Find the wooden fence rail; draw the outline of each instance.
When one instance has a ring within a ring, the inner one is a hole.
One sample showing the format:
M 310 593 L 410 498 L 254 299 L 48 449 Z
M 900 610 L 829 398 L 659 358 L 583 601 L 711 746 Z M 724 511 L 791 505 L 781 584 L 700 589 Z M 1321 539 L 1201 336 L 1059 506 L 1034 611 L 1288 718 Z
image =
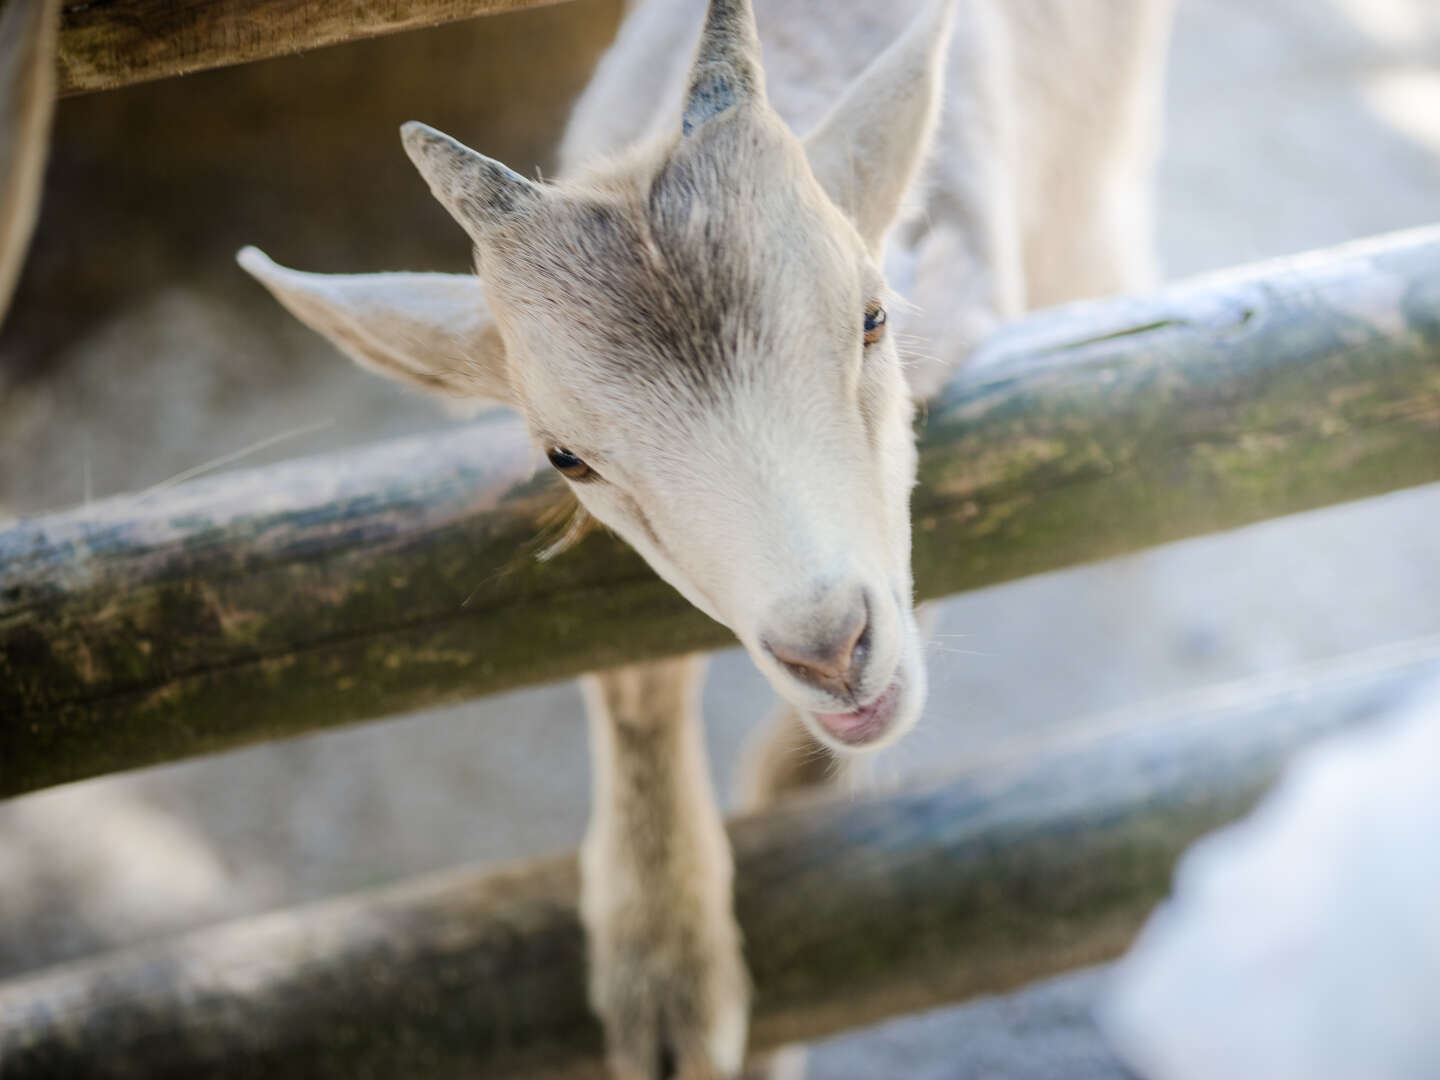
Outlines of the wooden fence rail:
M 548 470 L 531 475 L 536 458 L 516 421 L 504 419 L 459 431 L 214 477 L 148 496 L 119 497 L 0 530 L 0 794 L 7 795 L 112 771 L 536 683 L 633 660 L 727 644 L 729 634 L 690 607 L 617 541 L 601 533 L 547 563 L 534 560 L 535 538 L 562 495 Z M 1033 315 L 996 338 L 930 407 L 914 506 L 917 589 L 927 599 L 1291 512 L 1440 479 L 1440 229 L 1426 229 L 1180 286 L 1151 296 L 1089 303 Z
M 61 95 L 116 88 L 130 84 L 298 52 L 326 45 L 559 2 L 555 0 L 380 0 L 68 0 L 62 5 L 59 51 L 59 87 Z
M 1262 695 L 1217 709 L 1202 701 L 1114 720 L 1102 732 L 955 780 L 865 802 L 795 806 L 730 827 L 737 858 L 737 911 L 756 988 L 752 1045 L 759 1050 L 1033 980 L 1116 955 L 1167 888 L 1173 860 L 1193 839 L 1244 809 L 1293 749 L 1357 717 L 1403 674 L 1435 669 L 1434 645 L 1422 650 L 1394 650 L 1271 683 Z M 599 1030 L 586 1009 L 575 861 L 569 857 L 496 871 L 460 870 L 140 946 L 0 984 L 0 1062 L 5 1080 L 210 1080 L 446 1077 L 599 1078 Z

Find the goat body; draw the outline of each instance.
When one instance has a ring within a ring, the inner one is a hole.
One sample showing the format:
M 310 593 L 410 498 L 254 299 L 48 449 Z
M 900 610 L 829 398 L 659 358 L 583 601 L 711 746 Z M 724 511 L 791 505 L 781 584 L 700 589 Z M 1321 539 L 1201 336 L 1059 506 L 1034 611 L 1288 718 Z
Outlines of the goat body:
M 477 275 L 403 274 L 318 275 L 286 270 L 251 248 L 239 258 L 288 308 L 366 367 L 439 394 L 501 401 L 517 409 L 586 509 L 633 544 L 666 580 L 735 633 L 785 702 L 774 733 L 752 767 L 752 805 L 833 775 L 835 763 L 893 741 L 917 719 L 926 679 L 911 595 L 908 499 L 916 470 L 911 401 L 933 391 L 991 328 L 1029 307 L 1138 286 L 1150 275 L 1150 194 L 1170 0 L 936 0 L 880 3 L 755 0 L 655 0 L 632 11 L 571 117 L 556 183 L 537 184 L 421 125 L 405 125 L 404 144 L 432 190 L 475 241 Z M 583 911 L 591 946 L 591 992 L 617 1077 L 736 1077 L 744 1059 L 749 993 L 730 898 L 731 856 L 704 762 L 698 711 L 700 661 L 688 657 L 586 676 L 595 773 L 591 822 L 583 850 Z M 903 365 L 895 325 L 932 356 Z

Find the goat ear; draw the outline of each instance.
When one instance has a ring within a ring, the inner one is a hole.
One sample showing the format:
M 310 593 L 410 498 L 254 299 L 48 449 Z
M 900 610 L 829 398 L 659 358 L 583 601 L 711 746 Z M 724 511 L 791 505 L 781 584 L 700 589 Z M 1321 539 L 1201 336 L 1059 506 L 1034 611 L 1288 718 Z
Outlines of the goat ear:
M 710 119 L 744 102 L 765 99 L 759 41 L 750 0 L 710 0 L 697 54 L 691 69 L 682 121 L 682 134 L 689 136 Z
M 849 215 L 867 244 L 877 253 L 925 156 L 939 110 L 946 48 L 949 40 L 953 0 L 933 0 L 929 7 L 913 20 L 910 26 L 854 80 L 817 128 L 805 139 L 805 148 L 813 173 L 837 205 Z
M 237 254 L 238 263 L 258 280 L 299 320 L 324 336 L 363 367 L 431 393 L 446 396 L 513 403 L 504 346 L 485 301 L 480 282 L 475 276 L 434 273 L 321 274 L 301 272 L 280 266 L 255 247 L 246 247 Z
M 422 123 L 409 122 L 401 126 L 402 141 L 408 155 L 429 186 L 432 193 L 478 245 L 493 225 L 520 209 L 539 204 L 545 197 L 544 188 L 496 161 L 476 152 L 454 139 Z

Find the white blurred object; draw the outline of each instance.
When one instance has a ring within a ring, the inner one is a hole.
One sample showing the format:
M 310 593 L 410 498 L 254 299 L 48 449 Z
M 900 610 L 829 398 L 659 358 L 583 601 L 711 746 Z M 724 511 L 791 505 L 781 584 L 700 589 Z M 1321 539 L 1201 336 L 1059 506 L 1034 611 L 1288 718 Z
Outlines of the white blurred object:
M 113 782 L 76 784 L 39 793 L 0 805 L 0 976 L 226 917 L 238 899 L 234 876 L 223 856 L 197 830 L 128 787 Z
M 1333 738 L 1301 755 L 1270 794 L 1248 818 L 1199 842 L 1180 862 L 1172 899 L 1156 912 L 1120 965 L 1098 1018 L 1122 1058 L 1146 1080 L 1427 1080 L 1440 1077 L 1440 684 L 1431 684 L 1415 704 L 1379 725 Z

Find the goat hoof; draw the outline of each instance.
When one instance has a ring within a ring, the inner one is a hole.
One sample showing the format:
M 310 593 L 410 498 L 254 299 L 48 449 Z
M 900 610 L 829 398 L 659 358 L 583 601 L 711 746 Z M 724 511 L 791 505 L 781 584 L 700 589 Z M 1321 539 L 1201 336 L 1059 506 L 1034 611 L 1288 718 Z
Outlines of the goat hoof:
M 742 1074 L 742 1080 L 804 1080 L 806 1073 L 807 1053 L 804 1045 L 789 1045 L 759 1056 L 748 1062 Z
M 609 1066 L 615 1080 L 737 1080 L 741 1077 L 748 1023 L 748 982 L 731 921 L 727 933 L 718 935 L 731 941 L 712 942 L 712 948 L 702 948 L 690 933 L 618 940 L 592 932 L 591 1001 L 605 1028 Z

